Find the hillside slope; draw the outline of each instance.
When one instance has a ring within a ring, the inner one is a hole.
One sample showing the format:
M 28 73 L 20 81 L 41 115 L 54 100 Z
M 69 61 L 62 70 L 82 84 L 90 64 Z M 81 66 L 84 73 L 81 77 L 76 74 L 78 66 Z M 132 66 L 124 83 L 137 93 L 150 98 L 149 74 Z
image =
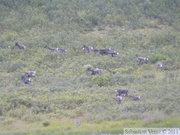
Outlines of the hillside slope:
M 87 131 L 102 132 L 122 132 L 123 126 L 132 127 L 179 127 L 180 100 L 179 99 L 180 95 L 179 91 L 180 87 L 180 28 L 179 5 L 178 0 L 146 0 L 142 1 L 138 0 L 133 0 L 128 2 L 125 0 L 116 0 L 112 1 L 104 0 L 91 0 L 87 1 L 83 0 L 74 1 L 54 0 L 0 0 L 0 88 L 0 120 L 1 130 L 5 132 L 9 129 L 21 130 L 22 123 L 26 123 L 29 130 L 33 129 L 36 130 L 36 124 L 40 122 L 42 126 L 50 123 L 48 131 L 57 130 L 57 123 L 53 124 L 56 120 L 62 124 L 65 121 L 73 122 L 64 125 L 63 131 L 73 130 L 77 125 Z M 119 55 L 112 57 L 108 55 L 101 55 L 97 53 L 87 53 L 82 50 L 83 45 L 91 46 L 95 49 L 111 48 L 117 51 Z M 123 88 L 129 89 L 129 95 L 141 96 L 141 101 L 134 101 L 127 97 L 123 98 L 121 104 L 117 104 L 115 90 Z M 37 71 L 30 84 L 24 84 L 21 78 L 22 73 L 31 70 Z M 86 72 L 87 66 L 104 69 L 102 75 L 91 75 Z M 66 53 L 53 52 L 45 48 L 45 45 L 52 47 L 56 47 L 66 49 Z M 136 55 L 149 58 L 149 64 L 139 64 L 135 56 Z M 25 45 L 26 49 L 21 49 L 14 47 L 15 41 Z M 161 70 L 156 67 L 157 60 L 163 62 L 163 69 Z M 112 75 L 107 69 L 117 72 Z M 12 127 L 17 124 L 17 129 Z M 107 129 L 103 128 L 107 123 Z M 100 124 L 99 128 L 95 124 Z

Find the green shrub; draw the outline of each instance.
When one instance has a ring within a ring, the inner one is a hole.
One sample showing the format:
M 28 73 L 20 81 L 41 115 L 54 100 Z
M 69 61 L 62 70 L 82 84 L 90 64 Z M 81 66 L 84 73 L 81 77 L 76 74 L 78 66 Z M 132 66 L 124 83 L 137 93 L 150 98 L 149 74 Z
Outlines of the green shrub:
M 101 87 L 103 86 L 107 86 L 111 84 L 110 83 L 112 78 L 109 74 L 101 74 L 103 75 L 98 75 L 92 76 L 91 81 L 91 85 L 97 85 Z
M 152 64 L 156 63 L 158 61 L 165 61 L 169 60 L 169 57 L 161 54 L 155 54 L 151 56 L 150 55 L 149 59 Z
M 41 124 L 45 127 L 46 127 L 50 125 L 50 122 L 46 121 Z
M 0 116 L 3 115 L 3 109 L 1 105 L 0 106 Z
M 25 61 L 19 60 L 15 60 L 17 61 L 10 62 L 6 65 L 4 66 L 7 67 L 7 72 L 14 72 L 21 69 L 27 65 L 23 62 Z
M 65 131 L 64 134 L 79 130 L 88 130 L 90 134 L 104 131 L 108 133 L 113 130 L 117 131 L 123 131 L 120 127 L 127 126 L 144 127 L 149 125 L 141 125 L 140 121 L 145 117 L 149 117 L 156 111 L 167 116 L 171 115 L 179 117 L 180 110 L 178 105 L 179 75 L 180 64 L 179 60 L 180 56 L 179 43 L 179 0 L 129 0 L 115 0 L 111 1 L 107 0 L 83 0 L 79 1 L 75 0 L 68 1 L 64 0 L 0 0 L 0 80 L 0 116 L 5 119 L 2 123 L 6 120 L 8 125 L 5 124 L 5 130 L 10 129 L 15 119 L 30 122 L 29 130 L 34 130 L 31 124 L 38 125 L 40 121 L 43 132 L 35 127 L 35 134 L 54 134 Z M 119 52 L 118 56 L 112 57 L 109 55 L 101 55 L 97 53 L 86 53 L 82 51 L 83 44 L 92 46 L 96 49 L 111 48 Z M 140 101 L 134 101 L 125 96 L 121 104 L 117 104 L 115 90 L 123 88 L 127 88 L 130 94 L 142 97 Z M 37 71 L 37 76 L 32 78 L 32 83 L 27 85 L 22 82 L 21 77 L 22 72 L 28 71 L 33 70 Z M 64 120 L 77 121 L 82 120 L 82 125 L 75 129 L 70 126 L 55 126 L 53 124 L 54 120 L 62 124 Z M 103 68 L 103 74 L 99 75 L 92 75 L 86 74 L 86 69 L 85 65 L 91 65 L 92 68 Z M 66 54 L 52 52 L 44 48 L 45 44 L 47 46 L 68 49 Z M 138 64 L 135 57 L 136 54 L 143 57 L 148 57 L 151 62 L 147 64 Z M 15 39 L 28 47 L 22 51 L 17 47 L 11 50 L 8 46 L 13 47 Z M 163 64 L 163 70 L 157 70 L 155 65 L 156 61 L 161 61 Z M 171 126 L 178 125 L 178 122 L 174 123 L 170 118 L 168 123 L 160 126 Z M 159 125 L 164 122 L 155 121 L 149 124 L 150 126 Z M 120 125 L 110 125 L 114 121 L 120 121 Z M 43 129 L 43 126 L 47 126 L 52 119 L 52 126 Z M 110 121 L 109 125 L 104 124 L 99 127 L 105 121 Z M 107 70 L 117 71 L 114 75 Z M 61 117 L 47 117 L 55 114 Z M 129 121 L 122 123 L 123 119 L 129 119 Z M 106 127 L 112 127 L 112 129 L 105 130 Z M 55 128 L 54 133 L 50 132 Z M 64 129 L 59 131 L 59 127 Z M 131 122 L 132 119 L 137 122 Z M 13 118 L 12 123 L 10 118 Z M 66 132 L 69 128 L 71 130 Z

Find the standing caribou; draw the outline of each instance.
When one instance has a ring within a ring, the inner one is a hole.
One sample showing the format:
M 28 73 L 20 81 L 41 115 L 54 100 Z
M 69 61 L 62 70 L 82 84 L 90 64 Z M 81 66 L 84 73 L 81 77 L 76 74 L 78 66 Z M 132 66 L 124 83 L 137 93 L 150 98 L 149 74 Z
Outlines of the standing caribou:
M 89 53 L 92 52 L 93 48 L 94 47 L 90 46 L 83 45 L 82 49 L 84 49 L 82 50 Z
M 120 104 L 123 98 L 122 96 L 116 96 L 116 101 Z
M 68 51 L 65 49 L 56 48 L 48 47 L 47 45 L 43 48 L 45 48 L 53 52 L 57 52 L 66 53 Z
M 116 101 L 120 104 L 123 98 L 123 97 L 128 96 L 128 90 L 126 89 L 120 89 L 115 91 L 117 92 L 116 96 Z
M 27 84 L 31 83 L 31 78 L 28 77 L 24 75 L 22 75 L 21 78 L 24 83 Z
M 24 74 L 25 76 L 30 77 L 35 77 L 36 71 L 26 71 Z
M 89 66 L 86 71 L 91 72 L 91 75 L 102 74 L 103 70 L 98 68 L 93 69 L 92 70 Z
M 140 96 L 138 96 L 128 95 L 128 90 L 126 89 L 120 89 L 115 91 L 117 92 L 116 96 L 116 100 L 118 103 L 122 103 L 121 102 L 124 96 L 125 97 L 126 96 L 130 98 L 135 101 L 139 101 L 141 99 Z
M 127 96 L 133 100 L 137 101 L 141 99 L 140 96 L 135 96 L 129 95 L 130 96 Z
M 128 96 L 128 90 L 126 89 L 120 89 L 115 91 L 118 93 L 117 96 Z
M 67 51 L 66 49 L 59 49 L 59 52 L 64 53 L 68 52 Z
M 25 45 L 19 44 L 16 40 L 14 48 L 16 46 L 20 49 L 25 49 L 27 47 Z
M 47 45 L 43 48 L 45 48 L 53 52 L 58 52 L 59 50 L 59 48 L 55 48 L 49 47 Z
M 161 62 L 157 61 L 156 65 L 157 63 L 157 68 L 161 69 L 162 71 L 163 66 Z
M 145 57 L 140 57 L 137 55 L 135 55 L 137 59 L 139 62 L 140 63 L 148 63 L 149 61 L 149 59 Z

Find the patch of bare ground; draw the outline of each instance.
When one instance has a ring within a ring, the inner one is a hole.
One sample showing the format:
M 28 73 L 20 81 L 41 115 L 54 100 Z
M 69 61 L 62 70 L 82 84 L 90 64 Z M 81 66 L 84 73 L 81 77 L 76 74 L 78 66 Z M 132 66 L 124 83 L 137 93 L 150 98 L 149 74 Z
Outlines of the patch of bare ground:
M 19 120 L 12 122 L 10 125 L 14 127 L 23 127 L 21 126 L 25 125 L 25 121 Z
M 141 121 L 145 122 L 148 122 L 157 120 L 161 120 L 165 118 L 165 116 L 161 115 L 154 115 L 150 116 L 146 118 L 145 118 Z
M 12 121 L 4 122 L 2 127 L 0 129 L 2 131 L 11 131 L 9 132 L 14 131 L 25 130 L 28 126 L 30 124 L 26 124 L 28 123 L 22 120 L 14 120 Z
M 162 120 L 168 117 L 167 116 L 167 115 L 162 112 L 152 112 L 154 113 L 150 112 L 146 112 L 144 115 L 144 119 L 143 117 L 142 122 L 149 122 L 157 120 Z

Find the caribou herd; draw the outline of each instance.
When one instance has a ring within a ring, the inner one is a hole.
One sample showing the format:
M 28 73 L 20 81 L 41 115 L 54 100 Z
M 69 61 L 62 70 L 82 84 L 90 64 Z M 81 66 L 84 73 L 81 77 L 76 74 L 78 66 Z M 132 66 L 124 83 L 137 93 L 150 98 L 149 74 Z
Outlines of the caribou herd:
M 32 83 L 31 82 L 31 77 L 35 77 L 36 71 L 27 71 L 23 73 L 22 73 L 21 77 L 23 82 L 26 84 Z
M 119 54 L 118 52 L 110 48 L 96 49 L 95 49 L 91 46 L 89 46 L 83 45 L 82 48 L 83 51 L 87 53 L 97 53 L 101 55 L 109 55 L 113 57 L 116 56 L 120 55 Z M 127 97 L 131 99 L 131 100 L 138 101 L 141 99 L 140 96 L 129 95 L 128 92 L 130 91 L 126 89 L 120 89 L 115 91 L 117 92 L 115 100 L 120 104 L 125 97 Z M 23 73 L 22 73 L 21 77 L 22 81 L 26 84 L 30 84 L 32 80 L 33 76 L 34 78 L 36 74 L 36 71 L 27 71 Z M 94 69 L 91 67 L 87 67 L 86 72 L 90 73 L 90 75 L 99 75 L 103 73 L 103 69 L 95 68 Z M 44 48 L 53 52 L 58 53 L 67 53 L 67 50 L 65 49 L 49 47 L 50 46 L 45 45 Z M 145 57 L 141 57 L 136 54 L 135 57 L 137 62 L 138 60 L 139 64 L 149 63 L 149 59 Z M 13 48 L 17 47 L 22 50 L 27 48 L 26 47 L 26 46 L 22 44 L 19 44 L 16 40 L 14 47 L 11 49 L 15 49 Z M 159 61 L 157 61 L 156 65 L 158 69 L 162 70 L 163 68 L 163 64 Z M 115 74 L 116 72 L 109 69 L 107 69 L 111 74 Z
M 128 92 L 130 92 L 126 89 L 120 89 L 115 91 L 117 92 L 116 96 L 116 101 L 120 104 L 123 98 L 125 97 L 129 97 L 131 100 L 138 101 L 140 100 L 140 96 L 129 95 Z

